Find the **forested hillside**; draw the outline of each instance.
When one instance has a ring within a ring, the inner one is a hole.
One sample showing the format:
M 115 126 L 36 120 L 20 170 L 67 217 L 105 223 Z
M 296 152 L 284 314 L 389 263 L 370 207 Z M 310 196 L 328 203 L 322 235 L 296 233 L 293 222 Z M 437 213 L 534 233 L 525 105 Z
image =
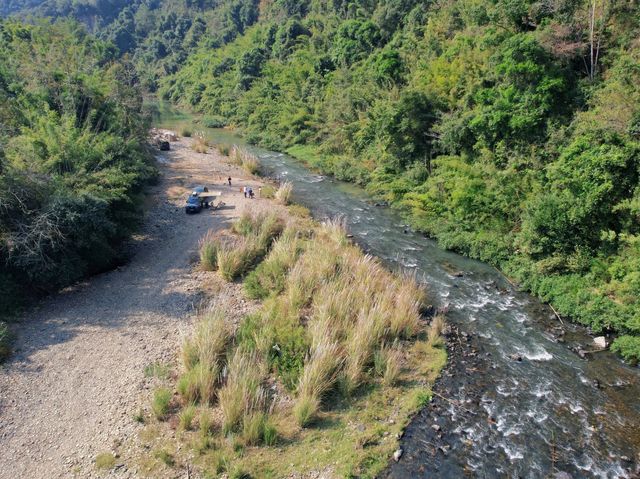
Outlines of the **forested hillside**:
M 37 6 L 44 2 L 44 0 L 4 0 L 0 5 L 0 17 L 10 15 L 19 12 L 23 12 L 27 10 Z
M 49 0 L 31 13 L 79 18 L 102 39 L 110 42 L 136 66 L 143 85 L 152 92 L 159 86 L 162 97 L 205 113 L 212 123 L 238 126 L 251 140 L 273 148 L 286 150 L 339 178 L 359 183 L 404 211 L 415 227 L 438 239 L 443 246 L 492 263 L 533 292 L 552 303 L 559 312 L 599 331 L 617 331 L 621 336 L 613 346 L 631 361 L 640 359 L 640 242 L 639 235 L 640 203 L 640 8 L 637 1 L 589 0 L 305 0 L 179 0 L 89 1 Z
M 190 53 L 203 39 L 207 48 L 214 49 L 244 33 L 245 29 L 258 20 L 259 6 L 256 0 L 46 0 L 14 0 L 0 15 L 12 13 L 30 19 L 40 17 L 56 19 L 69 17 L 81 22 L 100 39 L 114 44 L 121 54 L 128 54 L 138 69 L 142 82 L 147 90 L 155 91 L 158 79 L 176 72 Z
M 614 330 L 622 334 L 613 347 L 631 361 L 640 357 L 640 186 L 640 46 L 637 2 L 598 0 L 442 0 L 422 2 L 408 0 L 279 2 L 261 2 L 260 21 L 220 49 L 205 41 L 178 73 L 163 80 L 162 96 L 240 127 L 251 140 L 293 153 L 341 179 L 357 182 L 406 211 L 414 226 L 438 239 L 443 246 L 494 264 L 565 314 L 599 331 Z
M 0 257 L 0 314 L 5 312 L 30 293 L 51 292 L 74 282 L 88 274 L 101 271 L 112 265 L 118 254 L 117 247 L 136 225 L 141 213 L 140 204 L 142 185 L 155 175 L 144 142 L 147 127 L 141 115 L 142 98 L 135 69 L 129 62 L 117 60 L 117 50 L 111 45 L 97 40 L 76 23 L 26 25 L 8 20 L 0 23 Z

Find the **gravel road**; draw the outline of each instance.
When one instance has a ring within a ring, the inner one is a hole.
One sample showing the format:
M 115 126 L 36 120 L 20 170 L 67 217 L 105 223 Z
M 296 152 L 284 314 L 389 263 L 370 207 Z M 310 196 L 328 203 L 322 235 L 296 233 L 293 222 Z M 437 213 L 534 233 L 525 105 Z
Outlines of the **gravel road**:
M 188 139 L 172 144 L 172 151 L 157 155 L 162 175 L 160 183 L 152 189 L 144 228 L 132 242 L 132 259 L 127 265 L 93 278 L 40 302 L 25 314 L 16 327 L 17 338 L 14 357 L 0 369 L 0 479 L 105 476 L 96 471 L 94 462 L 96 454 L 112 451 L 126 455 L 125 445 L 132 443 L 140 427 L 133 419 L 135 413 L 148 404 L 150 380 L 144 376 L 144 367 L 156 361 L 167 363 L 174 360 L 181 333 L 187 328 L 201 297 L 201 287 L 209 275 L 195 269 L 198 242 L 207 230 L 227 227 L 248 202 L 238 191 L 242 181 L 257 186 L 257 181 L 243 179 L 242 173 L 214 152 L 204 155 L 191 151 Z M 183 204 L 187 191 L 197 184 L 207 184 L 223 192 L 224 209 L 204 211 L 198 215 L 184 215 Z M 135 477 L 135 471 L 124 466 L 111 474 L 121 477 Z M 234 187 L 222 186 L 229 174 L 233 177 Z

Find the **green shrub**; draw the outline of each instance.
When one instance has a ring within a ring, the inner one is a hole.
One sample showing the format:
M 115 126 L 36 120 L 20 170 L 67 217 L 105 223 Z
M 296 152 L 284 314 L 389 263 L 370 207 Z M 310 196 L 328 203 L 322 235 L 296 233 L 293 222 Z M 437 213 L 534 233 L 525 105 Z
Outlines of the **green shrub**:
M 268 420 L 264 423 L 263 434 L 263 441 L 264 445 L 269 446 L 273 446 L 277 444 L 278 438 L 278 434 L 277 429 L 273 423 Z
M 11 352 L 10 345 L 10 334 L 9 329 L 6 323 L 0 321 L 0 362 L 1 362 L 8 358 Z
M 222 128 L 227 125 L 226 124 L 226 120 L 222 117 L 218 116 L 207 116 L 202 119 L 202 125 L 207 128 Z
M 156 418 L 159 420 L 165 420 L 170 410 L 172 398 L 172 394 L 170 390 L 166 388 L 158 388 L 154 393 L 152 405 L 152 409 Z
M 611 349 L 615 352 L 619 353 L 623 358 L 624 360 L 633 365 L 640 363 L 640 337 L 634 336 L 626 335 L 618 338 L 613 342 Z
M 101 453 L 96 456 L 95 460 L 95 464 L 96 468 L 101 469 L 108 470 L 114 468 L 116 463 L 116 457 L 111 453 Z
M 273 186 L 269 185 L 266 185 L 261 188 L 260 193 L 261 198 L 269 199 L 273 199 L 275 198 L 276 190 Z
M 155 458 L 163 462 L 166 466 L 171 467 L 175 466 L 175 459 L 172 454 L 171 454 L 167 451 L 163 449 L 162 449 L 155 451 L 154 456 Z
M 215 237 L 214 233 L 210 231 L 205 237 L 200 240 L 199 247 L 200 264 L 203 270 L 208 271 L 215 271 L 217 268 L 217 255 L 219 247 L 219 240 Z

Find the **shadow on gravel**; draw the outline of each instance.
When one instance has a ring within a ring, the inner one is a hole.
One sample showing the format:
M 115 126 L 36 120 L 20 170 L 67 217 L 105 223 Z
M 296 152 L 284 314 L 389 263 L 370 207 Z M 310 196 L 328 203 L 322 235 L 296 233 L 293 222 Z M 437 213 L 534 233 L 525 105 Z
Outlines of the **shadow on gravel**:
M 127 263 L 112 270 L 96 276 L 42 300 L 15 322 L 16 340 L 12 356 L 5 362 L 4 367 L 19 370 L 31 370 L 30 357 L 39 351 L 73 340 L 77 334 L 90 328 L 117 328 L 134 325 L 147 326 L 167 317 L 178 320 L 187 316 L 202 301 L 192 260 L 198 256 L 198 242 L 209 229 L 222 229 L 230 226 L 230 221 L 217 210 L 205 210 L 196 215 L 186 215 L 182 207 L 169 201 L 162 192 L 147 214 L 144 227 L 126 247 Z M 157 186 L 163 191 L 167 188 L 166 180 Z M 235 209 L 234 205 L 226 205 L 224 209 Z

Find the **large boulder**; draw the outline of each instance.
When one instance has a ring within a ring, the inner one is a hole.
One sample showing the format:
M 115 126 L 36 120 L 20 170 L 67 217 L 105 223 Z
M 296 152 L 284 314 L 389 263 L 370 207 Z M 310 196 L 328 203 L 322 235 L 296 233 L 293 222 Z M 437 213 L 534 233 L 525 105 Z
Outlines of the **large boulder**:
M 597 336 L 599 337 L 595 337 L 593 340 L 595 346 L 601 349 L 605 349 L 607 346 L 607 342 L 605 336 Z

